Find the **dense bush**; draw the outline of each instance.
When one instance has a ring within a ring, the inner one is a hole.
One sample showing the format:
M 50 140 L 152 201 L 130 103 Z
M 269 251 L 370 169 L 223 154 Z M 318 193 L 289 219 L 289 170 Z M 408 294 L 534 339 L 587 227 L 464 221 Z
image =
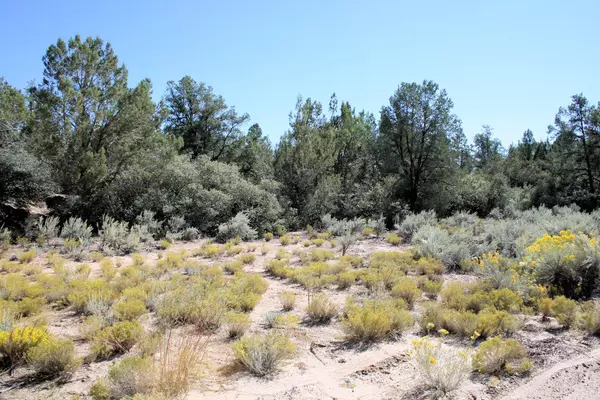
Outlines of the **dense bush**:
M 236 359 L 244 365 L 251 372 L 256 375 L 261 376 L 268 375 L 276 371 L 282 361 L 293 356 L 296 347 L 290 339 L 280 334 L 274 333 L 261 335 L 247 336 L 233 343 L 232 345 Z
M 41 342 L 32 348 L 27 353 L 27 363 L 40 375 L 46 377 L 51 377 L 73 373 L 79 366 L 81 361 L 75 357 L 74 346 L 73 341 L 68 339 L 62 339 L 50 338 Z
M 0 331 L 0 363 L 12 369 L 24 360 L 29 351 L 42 343 L 49 340 L 49 335 L 46 329 L 32 326 L 23 327 L 15 326 L 11 330 L 5 331 Z
M 473 368 L 481 373 L 492 374 L 496 374 L 503 372 L 510 374 L 515 374 L 529 370 L 533 366 L 527 357 L 527 353 L 525 349 L 517 340 L 513 339 L 503 340 L 501 335 L 488 339 L 480 345 L 473 358 Z
M 239 213 L 226 223 L 219 225 L 218 230 L 217 238 L 223 242 L 238 237 L 244 240 L 252 240 L 256 238 L 257 234 L 256 230 L 252 229 L 249 225 L 250 221 L 248 217 L 245 213 Z
M 406 303 L 390 300 L 367 300 L 362 306 L 352 303 L 348 304 L 345 311 L 345 316 L 342 321 L 344 332 L 347 340 L 352 341 L 365 342 L 381 340 L 392 335 L 399 334 L 409 328 L 413 325 L 413 319 L 410 313 L 405 309 Z
M 308 319 L 311 323 L 322 323 L 329 322 L 332 318 L 336 316 L 338 311 L 336 306 L 326 295 L 322 294 L 316 294 L 310 298 L 306 311 Z

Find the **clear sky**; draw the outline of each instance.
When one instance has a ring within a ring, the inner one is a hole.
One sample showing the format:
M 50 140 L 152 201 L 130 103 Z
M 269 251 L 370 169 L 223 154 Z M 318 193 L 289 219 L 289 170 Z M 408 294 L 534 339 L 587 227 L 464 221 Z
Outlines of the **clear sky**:
M 43 69 L 42 58 L 47 47 L 59 38 L 98 36 L 111 43 L 120 59 L 129 69 L 130 87 L 147 76 L 153 81 L 155 101 L 163 96 L 167 80 L 177 80 L 187 74 L 210 85 L 239 111 L 249 113 L 253 122 L 258 122 L 275 144 L 288 127 L 288 114 L 294 107 L 298 93 L 326 104 L 334 91 L 340 100 L 347 100 L 356 108 L 378 113 L 400 83 L 431 79 L 447 90 L 455 105 L 455 113 L 462 119 L 465 132 L 470 139 L 485 124 L 492 125 L 495 135 L 506 144 L 518 140 L 525 129 L 531 128 L 537 138 L 544 138 L 558 108 L 569 103 L 571 95 L 583 92 L 594 104 L 600 100 L 600 53 L 598 49 L 598 23 L 600 4 L 599 0 L 409 1 L 392 0 L 348 1 L 305 0 L 301 1 L 151 1 L 147 0 L 93 1 L 50 1 L 0 0 L 0 74 L 13 86 L 25 88 L 30 80 L 41 80 Z

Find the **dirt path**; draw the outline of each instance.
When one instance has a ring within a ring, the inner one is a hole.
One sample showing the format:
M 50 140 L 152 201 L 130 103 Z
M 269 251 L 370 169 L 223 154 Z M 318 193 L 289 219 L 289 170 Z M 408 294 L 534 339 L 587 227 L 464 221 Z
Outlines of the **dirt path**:
M 512 390 L 512 391 L 501 398 L 505 400 L 531 400 L 542 399 L 546 400 L 557 399 L 573 400 L 588 399 L 596 399 L 600 398 L 600 349 L 595 349 L 585 355 L 572 358 L 559 363 L 546 370 L 534 377 L 529 381 Z

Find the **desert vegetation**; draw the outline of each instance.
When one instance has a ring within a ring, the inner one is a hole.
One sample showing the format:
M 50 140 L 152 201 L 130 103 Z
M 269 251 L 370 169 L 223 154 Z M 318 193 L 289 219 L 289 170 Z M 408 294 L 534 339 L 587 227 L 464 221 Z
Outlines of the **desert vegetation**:
M 45 54 L 43 80 L 22 92 L 0 79 L 0 367 L 0 393 L 19 398 L 161 399 L 210 397 L 225 398 L 242 390 L 257 398 L 314 397 L 322 398 L 385 397 L 429 397 L 496 398 L 524 385 L 547 369 L 580 353 L 600 350 L 600 212 L 598 208 L 600 110 L 581 95 L 573 96 L 568 107 L 559 109 L 547 141 L 536 141 L 529 130 L 506 151 L 487 126 L 468 143 L 449 95 L 433 81 L 400 84 L 378 117 L 331 97 L 329 113 L 316 100 L 299 98 L 288 129 L 274 149 L 258 124 L 249 125 L 250 117 L 229 106 L 211 87 L 188 76 L 169 82 L 161 104 L 153 103 L 149 79 L 132 86 L 112 47 L 100 39 L 77 37 L 51 45 Z

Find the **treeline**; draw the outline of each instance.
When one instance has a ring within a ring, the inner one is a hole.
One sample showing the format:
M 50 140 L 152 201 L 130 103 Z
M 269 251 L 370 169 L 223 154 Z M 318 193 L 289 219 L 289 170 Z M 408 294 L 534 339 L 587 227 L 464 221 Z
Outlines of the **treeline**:
M 600 179 L 600 106 L 591 105 L 583 95 L 574 95 L 568 107 L 559 109 L 546 141 L 537 141 L 528 129 L 520 141 L 506 149 L 486 125 L 469 144 L 447 93 L 432 81 L 401 84 L 376 116 L 332 96 L 326 109 L 320 102 L 299 98 L 290 116 L 290 127 L 274 148 L 257 123 L 250 126 L 250 117 L 227 104 L 211 87 L 188 76 L 168 83 L 166 92 L 157 105 L 151 100 L 152 86 L 148 78 L 130 88 L 127 69 L 118 59 L 112 47 L 99 38 L 65 40 L 50 46 L 43 58 L 43 80 L 22 92 L 0 78 L 0 201 L 3 205 L 1 219 L 8 220 L 7 208 L 26 208 L 52 197 L 51 212 L 59 217 L 78 216 L 98 225 L 104 215 L 132 223 L 146 209 L 162 220 L 183 217 L 187 225 L 208 234 L 216 234 L 218 227 L 243 211 L 258 232 L 293 229 L 320 221 L 321 216 L 329 214 L 338 219 L 359 217 L 378 218 L 383 215 L 391 226 L 395 217 L 408 211 L 433 210 L 441 216 L 464 210 L 485 216 L 492 212 L 508 214 L 531 207 L 576 204 L 586 211 L 597 208 Z

